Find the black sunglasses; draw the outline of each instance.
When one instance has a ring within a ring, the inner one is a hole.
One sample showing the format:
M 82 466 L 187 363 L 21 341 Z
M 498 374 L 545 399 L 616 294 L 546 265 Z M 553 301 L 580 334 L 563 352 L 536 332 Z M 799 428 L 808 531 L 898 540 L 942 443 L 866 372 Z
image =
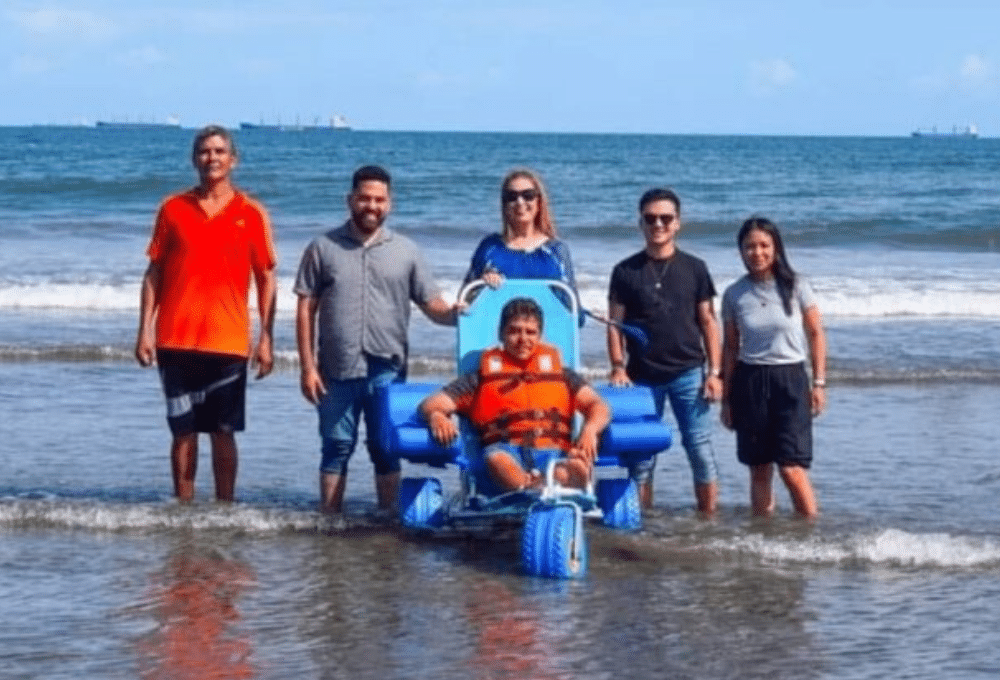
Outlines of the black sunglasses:
M 535 189 L 526 189 L 521 191 L 511 190 L 504 190 L 502 193 L 502 199 L 504 203 L 515 203 L 520 198 L 527 202 L 531 202 L 535 200 L 539 197 L 539 192 Z
M 665 214 L 643 213 L 642 218 L 646 225 L 650 226 L 654 226 L 660 223 L 664 226 L 668 226 L 676 219 L 676 215 L 670 214 Z

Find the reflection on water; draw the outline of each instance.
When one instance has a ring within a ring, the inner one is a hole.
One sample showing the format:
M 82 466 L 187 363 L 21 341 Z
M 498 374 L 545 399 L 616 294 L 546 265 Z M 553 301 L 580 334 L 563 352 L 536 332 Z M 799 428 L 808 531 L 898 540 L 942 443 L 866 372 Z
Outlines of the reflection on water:
M 546 639 L 543 623 L 529 601 L 519 596 L 499 580 L 486 579 L 469 590 L 467 608 L 468 623 L 475 637 L 474 677 L 478 680 L 506 679 L 513 680 L 567 680 L 573 676 L 554 670 L 555 651 Z
M 179 541 L 170 553 L 161 571 L 154 572 L 144 607 L 156 623 L 155 628 L 137 642 L 136 649 L 141 676 L 149 680 L 203 680 L 207 678 L 239 680 L 257 677 L 257 669 L 252 661 L 253 645 L 239 630 L 241 616 L 237 603 L 244 591 L 256 584 L 256 576 L 251 568 L 237 559 L 224 557 L 213 547 L 188 539 Z

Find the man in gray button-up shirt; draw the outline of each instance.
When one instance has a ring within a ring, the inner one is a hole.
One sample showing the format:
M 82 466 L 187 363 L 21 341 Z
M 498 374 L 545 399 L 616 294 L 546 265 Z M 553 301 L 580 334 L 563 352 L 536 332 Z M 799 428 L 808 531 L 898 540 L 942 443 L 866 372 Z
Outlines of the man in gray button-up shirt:
M 341 513 L 349 459 L 357 443 L 359 416 L 364 412 L 369 453 L 375 469 L 375 485 L 380 509 L 392 509 L 396 504 L 401 469 L 398 459 L 387 457 L 378 439 L 377 413 L 373 397 L 377 386 L 405 379 L 411 300 L 435 323 L 454 326 L 456 310 L 443 299 L 416 245 L 408 238 L 382 226 L 391 208 L 391 177 L 382 167 L 366 165 L 355 172 L 347 202 L 351 215 L 345 224 L 316 238 L 304 251 L 296 281 L 298 348 L 301 366 L 301 390 L 306 399 L 318 407 L 323 456 L 320 466 L 320 510 Z

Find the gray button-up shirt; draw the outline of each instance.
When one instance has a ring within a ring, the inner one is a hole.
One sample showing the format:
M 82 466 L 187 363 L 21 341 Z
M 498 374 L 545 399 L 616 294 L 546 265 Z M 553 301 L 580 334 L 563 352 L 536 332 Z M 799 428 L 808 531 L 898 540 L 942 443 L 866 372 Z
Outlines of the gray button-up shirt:
M 408 351 L 407 335 L 412 301 L 422 307 L 437 297 L 440 292 L 418 248 L 409 238 L 383 227 L 378 238 L 366 245 L 355 240 L 346 224 L 315 239 L 305 250 L 299 268 L 294 289 L 297 295 L 318 299 L 318 358 L 321 374 L 326 381 L 367 377 L 365 354 L 405 362 Z

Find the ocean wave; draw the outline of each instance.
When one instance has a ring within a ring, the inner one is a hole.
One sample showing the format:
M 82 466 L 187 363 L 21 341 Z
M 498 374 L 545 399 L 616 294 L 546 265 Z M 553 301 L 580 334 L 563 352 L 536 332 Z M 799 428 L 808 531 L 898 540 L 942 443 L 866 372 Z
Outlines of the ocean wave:
M 965 383 L 1000 384 L 1000 367 L 978 364 L 918 367 L 887 364 L 883 362 L 875 366 L 836 367 L 828 370 L 827 377 L 831 390 L 840 386 L 863 387 L 887 385 Z M 44 346 L 0 345 L 0 362 L 13 364 L 42 362 L 65 363 L 135 363 L 133 346 L 81 343 Z M 408 363 L 409 379 L 430 378 L 443 381 L 455 375 L 455 359 L 450 353 L 437 356 L 411 356 Z M 579 372 L 591 382 L 604 384 L 610 367 L 604 354 L 596 356 L 584 356 Z M 297 371 L 300 365 L 296 348 L 279 348 L 274 351 L 274 370 L 279 371 Z
M 112 362 L 135 361 L 134 354 L 130 348 L 105 345 L 68 344 L 42 347 L 6 346 L 0 344 L 0 362 L 16 363 L 39 362 Z
M 846 278 L 819 277 L 811 279 L 824 317 L 831 319 L 920 319 L 961 318 L 1000 319 L 1000 279 L 940 280 L 914 280 L 908 274 L 906 278 Z M 44 310 L 138 312 L 140 281 L 67 281 L 41 280 L 37 281 L 0 282 L 0 310 Z M 607 277 L 583 273 L 578 284 L 583 307 L 604 314 L 607 309 Z M 293 290 L 295 281 L 290 277 L 278 277 L 278 314 L 284 317 L 293 315 L 297 300 Z M 461 285 L 459 280 L 445 279 L 440 282 L 445 300 L 454 301 Z M 718 281 L 720 292 L 732 281 Z M 252 294 L 250 305 L 255 306 Z
M 330 531 L 350 528 L 357 524 L 371 524 L 371 520 L 363 517 L 348 522 L 339 518 L 331 518 L 312 511 L 277 508 L 262 508 L 239 504 L 228 505 L 210 504 L 179 505 L 171 501 L 130 504 L 68 500 L 49 497 L 45 498 L 8 498 L 0 500 L 0 526 L 12 529 L 61 529 L 103 532 L 153 533 L 178 530 L 225 531 L 257 535 L 307 531 Z
M 1000 543 L 991 538 L 953 535 L 944 533 L 913 533 L 896 529 L 884 529 L 874 533 L 835 539 L 816 537 L 801 540 L 748 536 L 712 540 L 705 548 L 715 553 L 753 558 L 772 565 L 799 565 L 904 568 L 952 568 L 956 569 L 989 568 L 1000 566 Z
M 56 529 L 114 533 L 147 534 L 180 531 L 223 532 L 262 536 L 285 533 L 314 532 L 326 533 L 393 527 L 393 520 L 372 512 L 332 517 L 310 510 L 233 504 L 199 503 L 183 506 L 170 500 L 130 503 L 66 499 L 44 494 L 33 494 L 29 497 L 7 497 L 0 500 L 0 527 L 21 530 Z M 991 569 L 1000 567 L 1000 543 L 988 537 L 942 533 L 919 533 L 890 528 L 868 533 L 839 537 L 811 536 L 807 538 L 796 538 L 749 535 L 717 536 L 670 554 L 711 556 L 715 559 L 749 560 L 771 567 L 822 567 L 904 569 Z M 658 546 L 652 536 L 629 536 L 628 544 L 641 552 L 656 552 Z M 597 539 L 606 543 L 610 538 Z

